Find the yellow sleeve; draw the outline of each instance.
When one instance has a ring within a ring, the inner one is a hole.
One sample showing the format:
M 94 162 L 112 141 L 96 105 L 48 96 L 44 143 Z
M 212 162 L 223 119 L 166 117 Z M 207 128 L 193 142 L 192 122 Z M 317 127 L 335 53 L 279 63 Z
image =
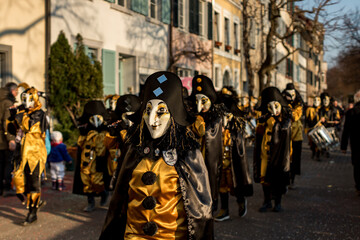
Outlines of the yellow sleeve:
M 127 133 L 127 130 L 125 129 L 123 130 L 122 131 L 121 129 L 120 134 L 122 141 L 125 141 Z
M 104 138 L 104 145 L 106 148 L 107 149 L 111 149 L 115 147 L 116 143 L 117 137 L 113 136 L 111 136 L 109 132 L 107 132 L 105 137 Z
M 202 116 L 198 115 L 195 121 L 191 126 L 192 127 L 190 127 L 193 132 L 199 137 L 203 137 L 205 134 L 205 122 Z
M 303 111 L 303 110 L 302 106 L 297 106 L 294 110 L 293 108 L 292 114 L 292 118 L 293 122 L 297 121 L 301 118 Z
M 77 143 L 77 145 L 81 147 L 82 149 L 83 147 L 83 145 L 85 141 L 87 136 L 81 136 L 83 135 L 79 136 Z

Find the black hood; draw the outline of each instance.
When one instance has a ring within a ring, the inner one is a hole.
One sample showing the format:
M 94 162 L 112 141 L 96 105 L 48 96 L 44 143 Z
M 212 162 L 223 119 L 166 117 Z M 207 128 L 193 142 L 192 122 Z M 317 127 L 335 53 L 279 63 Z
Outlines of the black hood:
M 91 100 L 85 104 L 83 113 L 81 117 L 77 120 L 81 123 L 80 124 L 88 123 L 90 117 L 94 115 L 99 115 L 103 116 L 104 120 L 105 123 L 109 121 L 110 120 L 110 116 L 105 106 L 103 101 L 99 100 Z
M 293 83 L 288 83 L 286 86 L 286 87 L 282 93 L 283 95 L 285 100 L 287 101 L 286 96 L 287 94 L 288 96 L 287 90 L 295 90 L 296 95 L 294 100 L 292 102 L 288 102 L 291 103 L 293 107 L 294 106 L 300 105 L 304 106 L 304 102 L 300 94 L 295 88 Z
M 236 97 L 232 95 L 221 93 L 218 96 L 219 99 L 217 100 L 224 104 L 225 108 L 226 111 L 233 114 L 233 115 L 238 117 L 242 116 L 242 114 L 240 110 L 237 106 L 237 103 L 238 101 Z
M 126 94 L 126 95 L 121 96 L 117 101 L 115 112 L 120 118 L 122 114 L 126 112 L 135 112 L 140 108 L 141 104 L 140 98 L 135 95 L 130 94 Z
M 192 89 L 191 98 L 194 102 L 195 98 L 195 95 L 198 94 L 203 94 L 207 96 L 211 101 L 212 105 L 213 104 L 215 103 L 217 99 L 217 95 L 215 90 L 214 87 L 213 83 L 211 79 L 203 75 L 196 75 L 192 80 Z
M 263 114 L 267 112 L 268 110 L 267 106 L 269 102 L 274 101 L 278 101 L 282 106 L 283 107 L 288 107 L 288 103 L 287 102 L 281 94 L 279 89 L 275 87 L 267 87 L 269 88 L 265 88 L 261 93 L 261 104 L 259 110 L 262 111 Z
M 176 74 L 170 72 L 162 71 L 154 73 L 147 78 L 144 86 L 143 95 L 143 101 L 138 111 L 134 114 L 128 117 L 135 123 L 140 123 L 141 121 L 142 115 L 146 107 L 147 101 L 154 99 L 161 99 L 166 103 L 173 118 L 176 123 L 182 126 L 187 126 L 193 123 L 195 119 L 189 115 L 185 108 L 183 100 L 183 96 L 182 83 L 180 79 Z

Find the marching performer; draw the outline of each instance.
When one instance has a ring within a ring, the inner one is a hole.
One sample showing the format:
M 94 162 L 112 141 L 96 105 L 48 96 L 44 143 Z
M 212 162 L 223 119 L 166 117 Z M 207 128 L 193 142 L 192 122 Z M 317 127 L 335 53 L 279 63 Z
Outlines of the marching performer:
M 220 194 L 221 210 L 215 218 L 216 221 L 223 221 L 229 219 L 229 193 L 235 196 L 239 207 L 238 210 L 238 215 L 241 217 L 245 216 L 247 212 L 247 201 L 246 197 L 253 195 L 253 187 L 245 150 L 245 142 L 244 133 L 245 123 L 241 112 L 237 106 L 236 99 L 231 95 L 225 94 L 224 93 L 220 95 L 221 102 L 225 103 L 225 113 L 223 117 L 223 137 L 222 135 L 223 143 L 223 152 L 222 167 L 220 181 L 220 188 L 219 190 Z
M 105 188 L 106 184 L 104 182 L 111 180 L 107 176 L 106 165 L 106 149 L 104 145 L 104 140 L 106 133 L 106 125 L 109 120 L 109 116 L 107 111 L 103 102 L 98 100 L 92 100 L 85 104 L 83 114 L 79 120 L 80 126 L 79 124 L 80 135 L 77 142 L 79 149 L 80 157 L 77 159 L 74 180 L 73 194 L 86 194 L 88 199 L 88 204 L 84 211 L 89 213 L 95 209 L 95 196 L 101 196 L 101 200 L 100 205 L 103 206 L 106 204 L 108 193 Z
M 201 75 L 196 75 L 192 81 L 192 92 L 190 97 L 194 105 L 196 105 L 196 109 L 198 114 L 195 122 L 192 126 L 193 131 L 200 141 L 200 148 L 204 158 L 207 169 L 209 173 L 210 183 L 213 202 L 213 211 L 217 210 L 220 177 L 222 162 L 222 119 L 224 112 L 223 105 L 217 104 L 217 95 L 212 82 L 208 77 Z
M 109 131 L 106 135 L 104 140 L 104 144 L 108 151 L 107 156 L 108 158 L 107 163 L 109 176 L 113 177 L 110 183 L 110 189 L 113 189 L 119 169 L 121 167 L 117 168 L 118 164 L 118 160 L 120 156 L 122 148 L 123 148 L 126 135 L 129 128 L 133 124 L 128 118 L 128 116 L 136 112 L 139 108 L 141 104 L 140 99 L 135 95 L 127 94 L 122 96 L 117 100 L 117 104 L 113 115 L 111 120 L 112 124 L 107 126 Z
M 17 196 L 22 200 L 25 200 L 23 196 L 26 195 L 26 204 L 29 211 L 25 220 L 22 224 L 27 225 L 37 221 L 37 211 L 45 202 L 41 200 L 41 176 L 44 171 L 47 157 L 47 152 L 45 144 L 46 132 L 49 127 L 48 121 L 45 112 L 41 109 L 42 105 L 39 100 L 39 97 L 45 97 L 45 93 L 39 91 L 33 87 L 30 88 L 26 83 L 22 83 L 17 87 L 22 87 L 26 90 L 21 93 L 22 106 L 17 109 L 15 108 L 10 109 L 11 115 L 8 124 L 8 130 L 11 134 L 16 135 L 15 141 L 16 143 L 16 147 L 13 160 L 14 164 L 13 180 L 15 184 Z
M 195 120 L 187 112 L 183 102 L 181 81 L 175 74 L 168 72 L 156 72 L 148 77 L 145 83 L 143 101 L 139 110 L 131 117 L 135 124 L 129 130 L 124 151 L 120 158 L 122 163 L 115 189 L 101 234 L 100 239 L 213 239 L 212 204 L 208 174 L 201 152 L 192 132 L 186 128 Z
M 262 184 L 264 195 L 264 202 L 262 206 L 259 210 L 261 212 L 265 212 L 272 207 L 271 199 L 275 199 L 275 206 L 272 211 L 279 212 L 283 211 L 281 204 L 282 193 L 283 195 L 286 191 L 286 187 L 289 183 L 290 164 L 291 144 L 291 119 L 292 115 L 290 110 L 286 101 L 282 96 L 279 90 L 275 87 L 268 87 L 261 92 L 261 102 L 260 109 L 263 115 L 259 118 L 259 122 L 256 129 L 256 136 L 254 152 L 254 160 L 253 164 L 254 170 L 254 181 Z
M 305 134 L 308 134 L 310 130 L 314 128 L 318 124 L 320 123 L 319 111 L 321 103 L 321 100 L 319 96 L 315 96 L 313 99 L 313 106 L 308 107 L 306 111 L 305 126 Z M 320 161 L 320 149 L 317 148 L 315 143 L 312 141 L 310 137 L 309 138 L 309 143 L 312 153 L 312 158 L 316 158 L 316 160 Z
M 303 112 L 303 106 L 304 104 L 301 96 L 292 83 L 288 83 L 285 90 L 284 89 L 283 95 L 285 95 L 285 100 L 287 101 L 292 113 L 291 134 L 292 146 L 292 150 L 290 170 L 290 184 L 289 189 L 295 189 L 294 183 L 295 179 L 295 175 L 301 175 L 301 156 L 302 148 L 303 134 L 302 136 L 303 127 L 301 119 Z
M 340 122 L 340 115 L 339 111 L 330 104 L 330 99 L 329 94 L 324 92 L 320 95 L 321 101 L 321 108 L 319 109 L 319 113 L 321 120 L 326 128 L 331 127 L 333 127 Z

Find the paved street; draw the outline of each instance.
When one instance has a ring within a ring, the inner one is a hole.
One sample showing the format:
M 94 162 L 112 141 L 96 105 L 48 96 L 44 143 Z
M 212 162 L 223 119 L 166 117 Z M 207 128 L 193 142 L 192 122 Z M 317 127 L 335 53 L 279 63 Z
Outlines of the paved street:
M 345 155 L 339 152 L 332 153 L 330 158 L 318 162 L 310 159 L 310 151 L 305 142 L 303 146 L 302 175 L 296 178 L 297 189 L 289 191 L 283 198 L 283 207 L 285 211 L 281 213 L 258 213 L 258 208 L 262 205 L 263 197 L 260 184 L 256 184 L 254 196 L 248 199 L 248 214 L 243 218 L 238 218 L 237 213 L 237 206 L 234 197 L 231 197 L 231 220 L 215 224 L 216 239 L 242 240 L 255 239 L 259 240 L 263 239 L 322 240 L 341 240 L 360 239 L 360 197 L 355 194 L 352 172 L 352 167 L 349 153 Z M 71 171 L 66 178 L 67 189 L 62 193 L 51 190 L 49 181 L 45 186 L 43 192 L 43 199 L 47 200 L 47 205 L 40 210 L 37 223 L 31 226 L 25 227 L 19 225 L 23 220 L 27 211 L 15 197 L 0 198 L 0 239 L 68 239 L 97 239 L 101 229 L 107 209 L 98 207 L 93 213 L 85 213 L 81 211 L 86 205 L 86 197 L 71 194 Z M 248 159 L 252 161 L 252 148 L 248 147 Z M 99 204 L 99 199 L 97 199 L 97 207 Z

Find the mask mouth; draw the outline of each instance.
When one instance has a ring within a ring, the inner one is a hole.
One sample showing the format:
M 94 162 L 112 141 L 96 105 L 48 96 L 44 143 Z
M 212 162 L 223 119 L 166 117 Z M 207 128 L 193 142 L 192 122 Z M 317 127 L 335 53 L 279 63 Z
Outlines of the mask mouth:
M 89 122 L 95 127 L 97 128 L 102 125 L 104 121 L 103 116 L 99 115 L 94 115 L 89 118 Z

